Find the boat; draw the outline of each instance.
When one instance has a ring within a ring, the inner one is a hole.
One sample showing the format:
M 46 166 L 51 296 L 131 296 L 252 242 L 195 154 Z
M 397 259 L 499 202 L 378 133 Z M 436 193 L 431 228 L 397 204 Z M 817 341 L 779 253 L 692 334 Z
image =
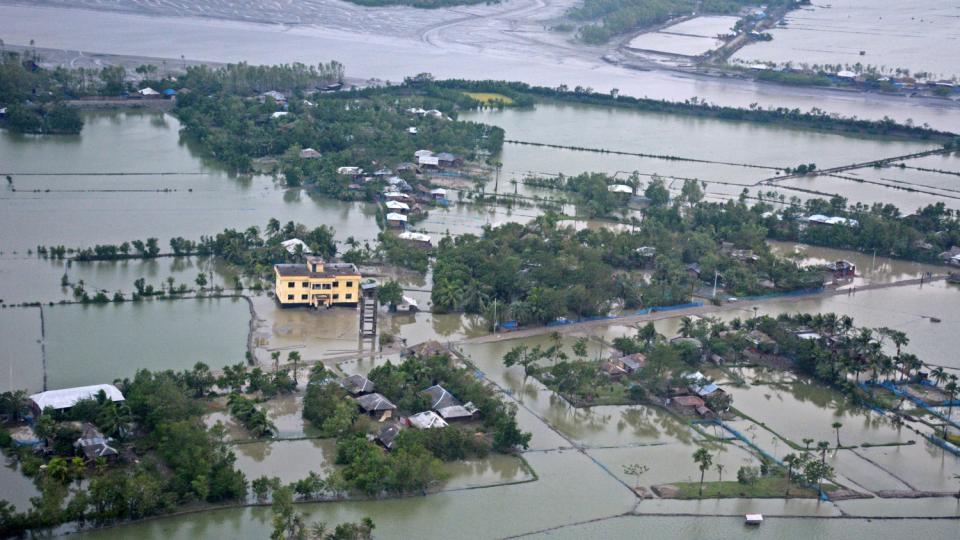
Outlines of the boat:
M 762 524 L 763 520 L 762 514 L 745 514 L 745 521 L 747 525 L 758 525 Z
M 942 322 L 940 318 L 934 317 L 930 317 L 930 322 L 934 323 L 938 323 Z

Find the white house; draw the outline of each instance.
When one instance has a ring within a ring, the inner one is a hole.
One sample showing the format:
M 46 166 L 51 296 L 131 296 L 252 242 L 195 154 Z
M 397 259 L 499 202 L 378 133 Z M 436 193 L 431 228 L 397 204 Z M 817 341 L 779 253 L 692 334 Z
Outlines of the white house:
M 424 155 L 422 156 L 418 156 L 417 159 L 418 165 L 428 167 L 439 167 L 439 158 L 435 156 L 431 155 Z
M 302 254 L 310 254 L 313 252 L 304 241 L 294 238 L 281 242 L 281 245 L 291 254 L 297 254 L 297 247 L 299 246 Z
M 300 151 L 299 157 L 305 159 L 312 159 L 321 157 L 321 153 L 313 148 L 305 148 Z
M 402 240 L 410 242 L 427 246 L 432 246 L 432 240 L 430 236 L 426 234 L 413 232 L 404 232 L 399 234 L 398 233 L 398 238 Z
M 405 213 L 409 211 L 410 207 L 406 203 L 398 201 L 393 200 L 389 200 L 384 203 L 385 207 L 389 210 L 400 213 Z
M 404 228 L 408 220 L 407 216 L 403 214 L 393 212 L 386 215 L 386 221 L 388 226 L 398 228 Z
M 608 186 L 608 192 L 628 194 L 633 195 L 633 189 L 631 186 L 623 184 L 612 184 Z
M 275 119 L 284 117 L 288 115 L 289 115 L 289 113 L 285 111 L 276 111 L 271 114 L 271 119 Z
M 144 97 L 160 97 L 161 93 L 149 87 L 147 87 L 138 91 L 138 95 L 139 94 Z
M 55 410 L 69 409 L 80 401 L 95 398 L 102 390 L 106 395 L 108 399 L 115 402 L 125 401 L 124 395 L 113 385 L 107 384 L 94 385 L 46 391 L 29 396 L 32 410 L 37 414 L 49 407 Z
M 363 174 L 363 170 L 361 167 L 349 166 L 344 166 L 337 169 L 337 173 L 341 175 L 346 175 L 355 176 Z

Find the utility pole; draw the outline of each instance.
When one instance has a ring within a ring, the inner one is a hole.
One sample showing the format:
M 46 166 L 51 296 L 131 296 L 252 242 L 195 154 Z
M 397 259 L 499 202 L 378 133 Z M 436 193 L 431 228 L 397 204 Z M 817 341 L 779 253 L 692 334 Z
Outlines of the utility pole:
M 715 299 L 716 298 L 718 279 L 718 272 L 715 268 L 715 276 L 713 289 L 713 293 L 712 297 Z
M 494 314 L 493 329 L 496 334 L 498 328 L 497 309 L 497 300 L 495 297 L 493 301 L 494 303 Z

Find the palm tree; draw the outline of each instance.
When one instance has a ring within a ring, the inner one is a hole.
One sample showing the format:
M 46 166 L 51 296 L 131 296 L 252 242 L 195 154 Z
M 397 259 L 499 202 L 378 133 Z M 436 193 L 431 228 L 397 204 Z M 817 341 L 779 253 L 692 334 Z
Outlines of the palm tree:
M 948 374 L 942 366 L 938 366 L 931 371 L 931 377 L 935 380 L 938 385 L 942 386 L 944 382 L 948 379 Z
M 693 460 L 698 464 L 701 474 L 699 486 L 699 496 L 702 497 L 703 493 L 703 486 L 705 471 L 711 467 L 712 463 L 712 457 L 705 448 L 699 448 L 693 455 Z
M 297 351 L 291 351 L 288 355 L 288 361 L 293 364 L 293 380 L 296 385 L 298 382 L 298 376 L 299 364 L 301 360 L 301 354 Z
M 949 400 L 948 413 L 947 418 L 952 419 L 952 411 L 955 399 L 960 388 L 957 383 L 955 375 L 951 375 L 951 382 L 947 383 L 945 389 L 948 394 Z M 944 439 L 946 439 L 948 422 L 944 424 Z
M 805 438 L 801 440 L 805 445 L 805 450 L 809 450 L 810 449 L 810 445 L 814 442 L 814 439 L 810 438 Z
M 717 470 L 718 474 L 718 483 L 722 483 L 722 474 L 725 467 L 722 463 L 718 463 L 714 465 L 716 470 Z
M 840 448 L 841 445 L 839 436 L 839 432 L 843 425 L 843 424 L 839 422 L 835 422 L 832 424 L 832 428 L 835 429 L 836 433 L 836 441 L 837 439 L 836 448 Z
M 787 466 L 786 488 L 785 497 L 789 496 L 790 485 L 794 468 L 798 467 L 801 461 L 800 457 L 793 453 L 790 453 L 783 457 L 783 461 Z
M 279 362 L 280 352 L 278 351 L 274 351 L 271 353 L 271 357 L 274 362 L 274 373 L 278 372 L 279 368 Z
M 821 463 L 825 464 L 825 458 L 827 449 L 829 449 L 829 442 L 825 441 L 820 441 L 817 443 L 817 447 L 821 452 Z
M 691 337 L 694 330 L 694 323 L 690 317 L 681 317 L 681 324 L 679 332 L 682 337 Z

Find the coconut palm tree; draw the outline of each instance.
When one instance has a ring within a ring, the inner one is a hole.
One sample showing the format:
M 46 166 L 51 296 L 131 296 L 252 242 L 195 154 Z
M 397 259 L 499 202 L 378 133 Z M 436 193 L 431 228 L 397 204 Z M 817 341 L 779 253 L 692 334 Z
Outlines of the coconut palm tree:
M 826 452 L 829 449 L 830 445 L 828 441 L 818 441 L 817 446 L 821 453 L 821 463 L 825 464 L 825 460 Z
M 836 435 L 836 442 L 837 440 L 836 447 L 839 449 L 841 445 L 839 435 L 840 430 L 843 426 L 843 424 L 839 422 L 835 422 L 832 424 L 832 428 L 835 429 Z
M 801 458 L 792 452 L 783 457 L 783 461 L 787 466 L 786 488 L 785 497 L 789 496 L 790 485 L 793 474 L 793 470 L 801 464 Z
M 699 448 L 693 455 L 693 460 L 698 464 L 701 474 L 699 486 L 699 496 L 702 497 L 703 493 L 703 486 L 705 471 L 711 467 L 713 458 L 709 453 L 706 448 Z
M 943 367 L 938 366 L 932 370 L 930 376 L 935 380 L 938 385 L 942 386 L 944 382 L 948 379 L 949 374 L 945 371 Z

